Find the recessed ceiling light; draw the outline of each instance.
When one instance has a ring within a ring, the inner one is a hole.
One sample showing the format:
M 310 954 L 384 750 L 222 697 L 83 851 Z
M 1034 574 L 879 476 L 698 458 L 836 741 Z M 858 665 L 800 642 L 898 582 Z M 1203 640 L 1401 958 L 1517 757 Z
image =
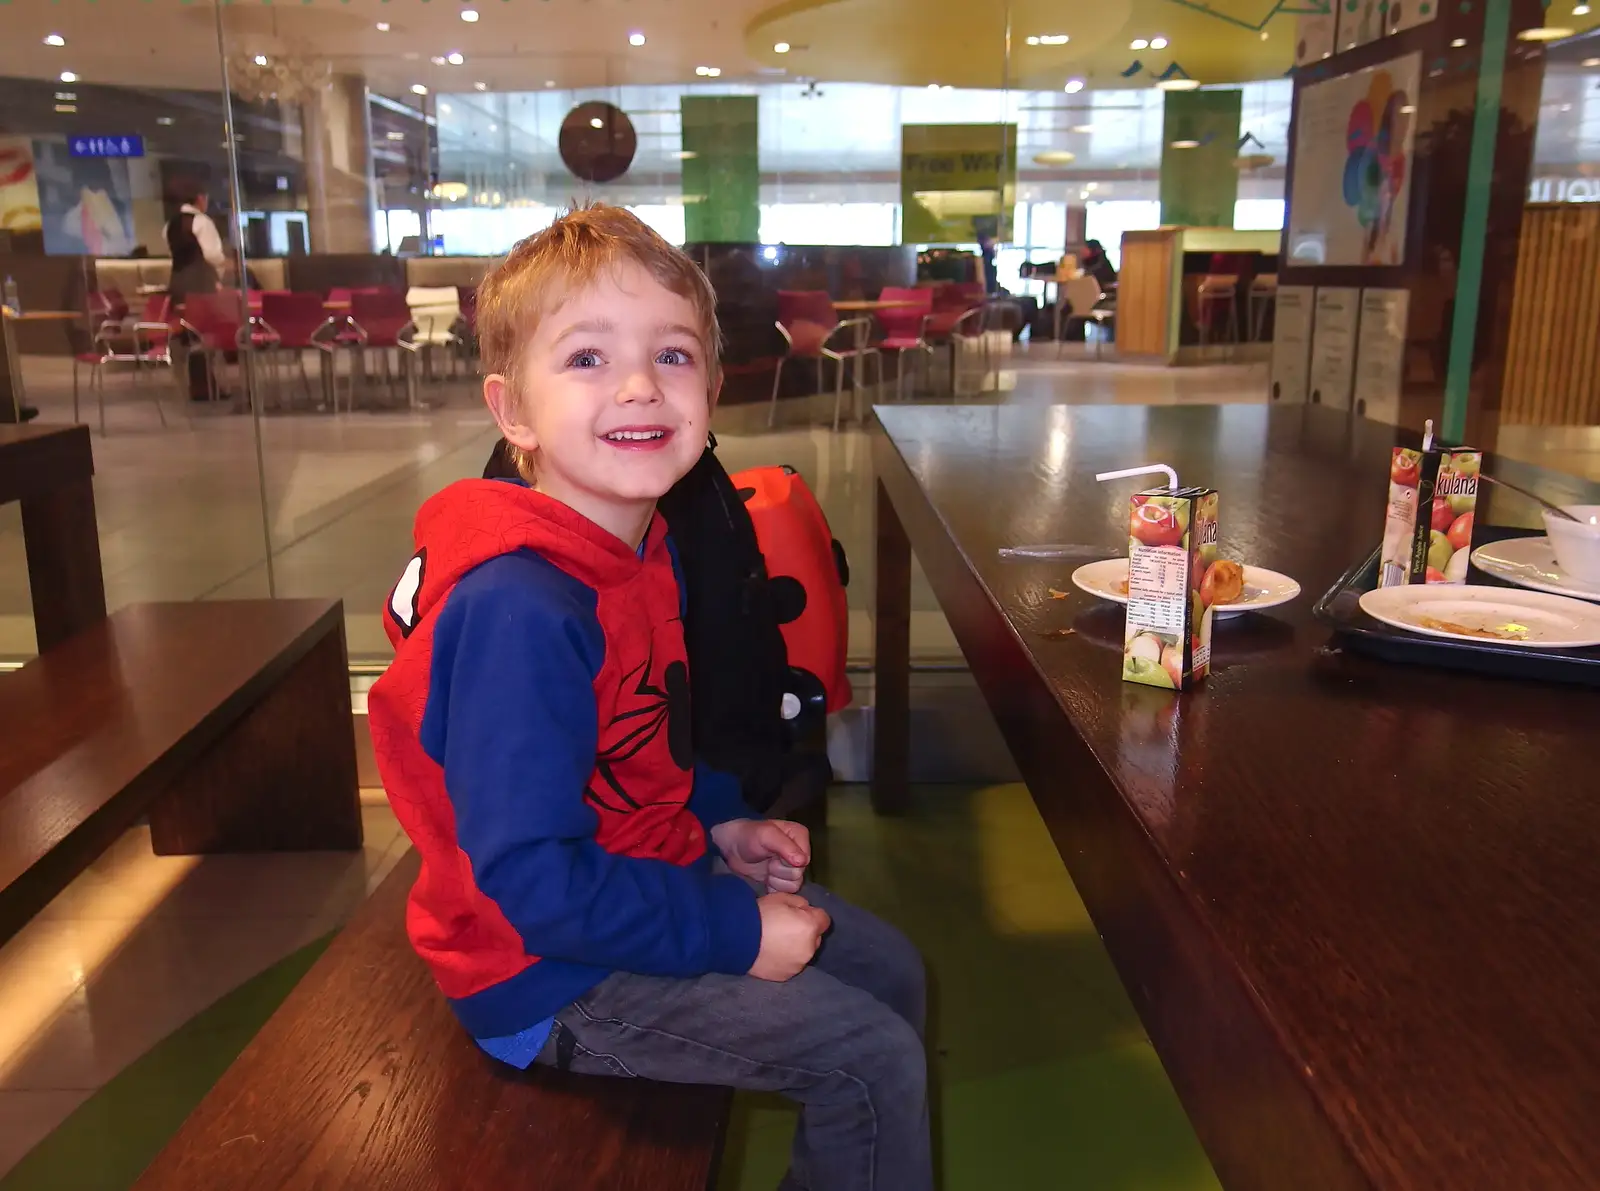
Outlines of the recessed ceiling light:
M 54 112 L 62 114 L 69 114 L 76 113 L 78 109 L 75 104 L 69 104 L 59 103 L 54 106 Z
M 603 127 L 603 122 L 601 118 L 597 117 L 590 118 L 590 124 L 592 128 L 599 129 Z
M 680 150 L 671 155 L 680 160 L 687 160 L 697 157 L 697 152 L 690 150 Z
M 1399 111 L 1402 114 L 1414 114 L 1416 110 L 1415 105 L 1408 104 L 1400 106 Z
M 480 15 L 476 9 L 470 8 L 464 8 L 460 14 L 461 20 L 468 23 L 475 23 L 480 19 Z
M 1039 44 L 1049 46 L 1061 45 L 1066 44 L 1070 41 L 1070 37 L 1065 34 L 1047 34 L 1039 36 Z
M 269 60 L 267 56 L 258 54 L 253 57 L 253 63 L 258 67 L 265 67 L 269 65 Z
M 498 131 L 498 127 L 497 123 L 491 122 L 488 126 L 488 131 L 493 133 Z
M 62 71 L 59 76 L 59 81 L 65 83 L 75 83 L 79 77 L 74 71 Z
M 1519 40 L 1534 42 L 1544 42 L 1560 40 L 1573 35 L 1576 30 L 1566 27 L 1549 26 L 1526 29 L 1516 34 Z
M 1150 39 L 1149 45 L 1150 49 L 1159 51 L 1165 49 L 1169 44 L 1168 39 L 1161 36 Z
M 1045 150 L 1034 155 L 1033 159 L 1034 163 L 1042 165 L 1067 165 L 1076 160 L 1076 154 L 1066 150 Z
M 430 60 L 433 65 L 438 66 L 443 66 L 447 64 L 447 61 L 445 57 L 441 55 L 435 55 Z
M 1026 44 L 1030 46 L 1036 46 L 1040 44 L 1040 38 L 1037 36 L 1028 36 L 1026 39 Z
M 405 140 L 405 133 L 400 131 L 390 131 L 386 133 L 386 138 L 390 141 L 396 142 Z
M 1156 84 L 1157 88 L 1166 91 L 1191 91 L 1199 88 L 1200 84 L 1197 80 L 1190 78 L 1173 78 L 1161 81 Z
M 1590 14 L 1591 9 L 1589 3 L 1578 3 L 1573 9 L 1573 16 L 1586 16 Z
M 389 32 L 391 29 L 391 24 L 388 22 L 377 22 L 376 27 L 377 31 L 385 33 Z
M 411 86 L 411 90 L 413 94 L 421 96 L 428 94 L 428 88 L 422 84 L 418 83 Z
M 447 55 L 446 61 L 451 65 L 458 66 L 464 64 L 465 60 L 464 55 L 457 51 Z
M 43 38 L 43 43 L 48 46 L 57 47 L 65 46 L 66 42 L 65 38 L 58 33 L 51 33 Z
M 1200 147 L 1200 141 L 1192 139 L 1180 139 L 1169 142 L 1169 147 L 1182 150 L 1194 149 Z
M 1142 38 L 1138 38 L 1131 41 L 1129 46 L 1130 50 L 1139 51 L 1149 48 L 1150 42 L 1146 39 Z
M 1069 131 L 1075 133 L 1086 134 L 1092 132 L 1094 126 L 1087 124 L 1070 127 Z
M 629 34 L 628 40 L 630 45 L 634 47 L 639 47 L 646 44 L 646 38 L 644 34 L 636 31 Z
M 556 84 L 555 80 L 551 79 L 546 79 L 544 85 L 547 87 L 554 87 Z
M 452 111 L 451 106 L 447 103 L 441 103 L 439 105 L 439 110 L 442 115 L 450 115 Z
M 1098 189 L 1099 183 L 1097 182 L 1091 181 L 1086 183 L 1084 187 L 1085 191 L 1093 191 Z
M 158 125 L 165 126 L 172 126 L 175 122 L 174 118 L 170 116 L 159 116 L 156 121 Z
M 1085 85 L 1084 81 L 1080 78 L 1068 79 L 1064 86 L 1064 91 L 1069 94 L 1074 94 L 1083 90 Z
M 935 82 L 931 82 L 926 86 L 929 91 L 937 91 L 941 88 L 939 84 Z
M 707 70 L 707 76 L 712 78 L 719 77 L 722 72 L 720 67 L 709 67 Z
M 791 48 L 790 42 L 782 41 L 774 43 L 773 52 L 780 54 L 785 54 L 790 52 Z
M 488 90 L 488 84 L 485 82 L 479 81 L 474 83 L 474 89 L 480 92 L 484 92 Z
M 1600 57 L 1583 59 L 1581 65 L 1588 68 L 1600 67 Z
M 1464 48 L 1467 44 L 1467 40 L 1464 38 L 1457 38 L 1451 41 L 1451 48 Z

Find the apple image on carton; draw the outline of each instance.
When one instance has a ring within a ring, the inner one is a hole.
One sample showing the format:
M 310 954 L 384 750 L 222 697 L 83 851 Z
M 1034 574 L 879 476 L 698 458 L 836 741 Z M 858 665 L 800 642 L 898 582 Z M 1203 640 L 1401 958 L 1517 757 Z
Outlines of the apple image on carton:
M 1130 536 L 1145 545 L 1154 547 L 1175 546 L 1182 540 L 1184 528 L 1174 510 L 1164 505 L 1143 503 L 1133 507 L 1130 518 Z

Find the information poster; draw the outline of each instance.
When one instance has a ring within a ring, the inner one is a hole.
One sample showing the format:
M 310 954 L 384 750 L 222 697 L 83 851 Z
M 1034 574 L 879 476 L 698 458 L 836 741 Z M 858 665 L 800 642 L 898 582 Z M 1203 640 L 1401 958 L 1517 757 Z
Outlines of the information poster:
M 1360 289 L 1352 287 L 1319 287 L 1315 294 L 1310 375 L 1311 402 L 1335 408 L 1350 409 L 1354 370 Z
M 1315 288 L 1308 286 L 1279 286 L 1277 293 L 1273 318 L 1274 334 L 1270 372 L 1270 396 L 1273 401 L 1298 404 L 1307 402 L 1309 394 L 1309 368 L 1312 339 Z
M 20 137 L 0 137 L 0 231 L 37 232 L 42 228 L 39 194 L 34 171 L 32 148 L 28 139 Z
M 50 255 L 128 256 L 133 248 L 132 190 L 127 160 L 71 156 L 66 140 L 34 140 L 33 146 L 45 250 Z
M 1362 291 L 1354 383 L 1354 408 L 1357 413 L 1376 421 L 1394 424 L 1399 420 L 1409 296 L 1408 290 L 1395 288 L 1368 288 Z
M 1420 78 L 1420 54 L 1411 54 L 1354 73 L 1304 87 L 1300 92 L 1287 238 L 1290 260 L 1296 265 L 1394 266 L 1403 263 L 1413 163 L 1415 105 Z
M 758 101 L 756 96 L 686 96 L 681 97 L 682 185 L 685 208 L 685 238 L 690 243 L 756 243 L 759 239 L 760 211 L 759 204 Z
M 980 230 L 998 242 L 1010 242 L 1016 197 L 1017 156 L 1017 128 L 1015 124 L 981 124 L 933 125 L 902 125 L 902 242 L 908 244 L 976 244 Z
M 1296 35 L 1295 66 L 1306 66 L 1330 57 L 1335 49 L 1337 17 L 1332 8 L 1334 0 L 1329 0 L 1328 11 L 1320 13 L 1306 12 L 1299 15 L 1296 21 Z
M 1164 96 L 1161 167 L 1159 177 L 1160 224 L 1194 227 L 1233 227 L 1240 172 L 1233 162 L 1239 151 L 1242 91 L 1230 88 L 1203 91 L 1167 92 Z

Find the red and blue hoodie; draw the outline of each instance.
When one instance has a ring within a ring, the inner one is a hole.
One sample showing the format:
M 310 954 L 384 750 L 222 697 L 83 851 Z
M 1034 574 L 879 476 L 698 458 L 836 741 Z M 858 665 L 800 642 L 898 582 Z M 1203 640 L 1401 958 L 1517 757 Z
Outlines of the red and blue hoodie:
M 711 873 L 708 831 L 722 821 L 750 816 L 733 777 L 695 765 L 690 740 L 689 687 L 676 563 L 659 513 L 638 552 L 563 504 L 512 480 L 463 480 L 426 501 L 415 520 L 416 551 L 385 608 L 396 660 L 369 693 L 369 715 L 379 768 L 394 811 L 422 858 L 407 910 L 408 935 L 466 1029 L 482 1042 L 548 1032 L 548 1019 L 615 970 L 675 977 L 748 972 L 759 950 L 760 924 L 754 891 L 738 876 Z

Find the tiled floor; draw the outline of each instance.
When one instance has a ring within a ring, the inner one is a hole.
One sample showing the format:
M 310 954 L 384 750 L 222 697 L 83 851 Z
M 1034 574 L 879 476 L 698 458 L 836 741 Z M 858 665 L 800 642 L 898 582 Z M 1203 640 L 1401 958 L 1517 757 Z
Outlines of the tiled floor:
M 345 599 L 351 656 L 385 661 L 390 652 L 377 611 L 410 551 L 410 523 L 421 501 L 454 479 L 479 473 L 496 435 L 473 384 L 464 380 L 422 387 L 430 411 L 272 415 L 262 420 L 262 456 L 267 485 L 265 518 L 258 489 L 253 419 L 205 405 L 196 410 L 167 392 L 167 430 L 124 375 L 108 378 L 108 436 L 94 438 L 97 505 L 108 599 L 112 607 L 138 600 L 264 596 L 268 588 L 263 519 L 271 531 L 275 591 L 286 596 L 339 596 Z M 868 438 L 858 427 L 831 432 L 832 393 L 811 400 L 782 402 L 777 429 L 768 430 L 766 404 L 723 407 L 716 418 L 720 455 L 729 470 L 779 462 L 792 464 L 807 477 L 852 559 L 852 653 L 870 657 L 872 471 Z M 1181 370 L 1056 358 L 1053 348 L 1014 356 L 981 387 L 978 374 L 962 375 L 963 400 L 1146 404 L 1262 400 L 1266 377 L 1261 366 L 1222 366 Z M 16 506 L 0 506 L 0 658 L 30 656 L 34 647 Z M 66 422 L 71 417 L 70 374 L 65 361 L 31 356 L 24 361 L 25 382 L 45 421 Z M 913 649 L 924 659 L 952 659 L 957 651 L 931 594 L 919 579 L 914 595 Z
M 820 873 L 836 890 L 907 929 L 929 962 L 933 1014 L 929 1042 L 937 1099 L 937 1144 L 945 1191 L 1057 1187 L 1116 1191 L 1213 1191 L 1218 1186 L 1024 787 L 922 787 L 907 817 L 880 820 L 859 787 L 834 790 Z M 18 939 L 0 951 L 0 997 L 8 1010 L 0 1052 L 0 1191 L 119 1191 L 125 1188 L 288 990 L 317 952 L 305 945 L 329 932 L 398 858 L 405 846 L 384 806 L 367 806 L 368 847 L 361 857 L 278 856 L 193 862 L 150 857 L 144 832 L 133 832 Z M 781 1099 L 740 1099 L 718 1188 L 722 1191 L 769 1189 L 781 1174 L 795 1114 Z

